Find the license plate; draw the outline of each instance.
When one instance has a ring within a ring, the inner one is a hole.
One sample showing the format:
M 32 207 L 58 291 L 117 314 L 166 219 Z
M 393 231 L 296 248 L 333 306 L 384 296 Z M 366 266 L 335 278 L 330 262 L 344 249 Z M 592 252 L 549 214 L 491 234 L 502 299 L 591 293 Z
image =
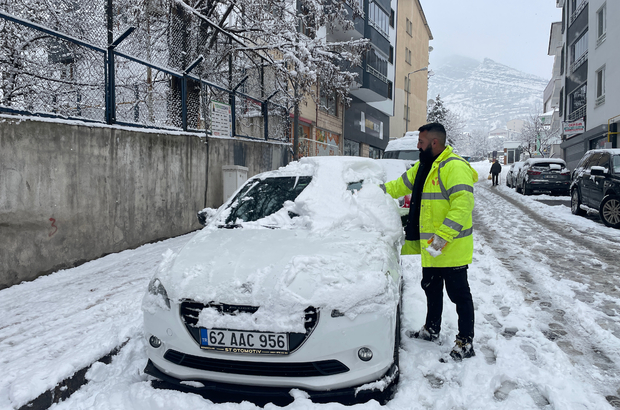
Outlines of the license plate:
M 547 179 L 556 179 L 560 177 L 556 175 L 547 175 L 547 177 L 546 175 Z
M 289 353 L 289 342 L 287 333 L 277 333 L 214 329 L 200 328 L 200 346 L 202 349 L 223 351 L 234 353 L 265 354 L 281 354 L 285 355 Z

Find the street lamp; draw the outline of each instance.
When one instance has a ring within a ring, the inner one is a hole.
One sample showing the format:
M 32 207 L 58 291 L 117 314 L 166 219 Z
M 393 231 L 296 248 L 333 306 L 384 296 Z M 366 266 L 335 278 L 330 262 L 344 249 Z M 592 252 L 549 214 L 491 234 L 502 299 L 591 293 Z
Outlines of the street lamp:
M 424 67 L 417 70 L 411 72 L 407 74 L 407 95 L 406 114 L 405 112 L 406 118 L 406 133 L 408 130 L 408 125 L 410 120 L 409 111 L 409 101 L 410 87 L 410 83 L 409 76 L 414 73 L 422 71 L 427 71 L 429 67 Z

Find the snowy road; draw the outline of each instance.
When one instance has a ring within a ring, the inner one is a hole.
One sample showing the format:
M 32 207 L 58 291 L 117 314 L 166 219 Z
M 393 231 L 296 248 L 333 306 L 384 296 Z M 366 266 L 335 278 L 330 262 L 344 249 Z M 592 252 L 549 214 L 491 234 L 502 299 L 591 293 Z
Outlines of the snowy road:
M 492 188 L 488 180 L 481 180 L 475 187 L 475 252 L 469 275 L 476 311 L 476 356 L 461 363 L 439 363 L 452 346 L 456 329 L 456 313 L 447 296 L 444 301 L 444 321 L 440 344 L 404 339 L 401 346 L 401 377 L 397 395 L 384 409 L 492 409 L 596 410 L 620 408 L 620 343 L 620 277 L 620 231 L 606 227 L 596 217 L 584 218 L 571 215 L 569 207 L 545 205 L 538 200 L 558 200 L 547 196 L 523 196 L 504 186 Z M 82 368 L 86 370 L 86 384 L 52 409 L 175 409 L 246 410 L 258 408 L 251 403 L 215 403 L 197 395 L 155 389 L 143 371 L 146 362 L 140 301 L 149 280 L 167 248 L 177 251 L 191 236 L 187 235 L 113 255 L 0 291 L 0 409 L 19 409 Z M 424 323 L 425 299 L 419 284 L 421 273 L 418 256 L 404 258 L 406 284 L 403 311 L 403 330 L 419 328 Z M 297 392 L 293 392 L 295 399 L 287 409 L 343 409 L 341 404 L 314 404 Z M 96 362 L 116 347 L 123 346 L 109 363 Z M 376 401 L 354 406 L 361 409 L 382 409 Z M 488 173 L 489 163 L 476 163 L 481 178 Z

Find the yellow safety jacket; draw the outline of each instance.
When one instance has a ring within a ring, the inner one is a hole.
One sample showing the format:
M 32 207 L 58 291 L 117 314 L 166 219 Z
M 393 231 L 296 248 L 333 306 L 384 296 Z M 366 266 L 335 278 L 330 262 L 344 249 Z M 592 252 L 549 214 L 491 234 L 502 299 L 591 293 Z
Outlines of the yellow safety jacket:
M 400 254 L 421 254 L 423 267 L 453 267 L 466 265 L 472 263 L 473 243 L 472 213 L 474 206 L 473 184 L 478 180 L 478 174 L 464 159 L 453 153 L 452 146 L 448 146 L 433 163 L 423 187 L 420 206 L 420 240 L 405 242 Z M 394 198 L 399 198 L 412 192 L 415 179 L 419 166 L 419 161 L 398 179 L 385 183 L 385 191 Z M 448 242 L 440 255 L 434 258 L 426 250 L 429 238 L 436 234 Z

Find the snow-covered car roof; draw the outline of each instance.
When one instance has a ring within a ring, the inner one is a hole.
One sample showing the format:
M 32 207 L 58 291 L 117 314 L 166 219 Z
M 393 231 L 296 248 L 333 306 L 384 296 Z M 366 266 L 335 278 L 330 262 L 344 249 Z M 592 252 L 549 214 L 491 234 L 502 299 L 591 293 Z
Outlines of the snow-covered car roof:
M 605 152 L 609 153 L 613 155 L 620 155 L 620 148 L 612 148 L 600 149 L 601 148 L 597 149 L 589 150 L 588 152 L 594 153 L 599 152 Z
M 251 228 L 268 226 L 289 229 L 309 229 L 317 232 L 339 230 L 360 230 L 381 232 L 385 235 L 394 238 L 402 235 L 402 227 L 396 204 L 393 199 L 384 193 L 380 185 L 401 175 L 406 171 L 406 164 L 402 161 L 393 162 L 376 160 L 368 158 L 341 156 L 343 157 L 307 157 L 276 170 L 259 174 L 249 179 L 244 186 L 254 181 L 280 177 L 295 177 L 308 176 L 313 178 L 308 186 L 292 201 L 287 201 L 281 210 L 258 221 L 242 223 L 244 227 Z M 242 186 L 218 211 L 208 226 L 215 228 L 223 223 L 228 216 L 227 212 Z M 350 184 L 362 182 L 362 189 L 353 191 L 347 189 Z
M 418 141 L 419 133 L 418 131 L 408 131 L 403 137 L 392 140 L 389 141 L 387 146 L 385 150 L 386 152 L 390 151 L 407 150 L 418 150 L 417 145 Z
M 546 163 L 555 163 L 563 165 L 567 165 L 563 159 L 557 158 L 530 158 L 525 161 L 525 163 L 531 164 Z

